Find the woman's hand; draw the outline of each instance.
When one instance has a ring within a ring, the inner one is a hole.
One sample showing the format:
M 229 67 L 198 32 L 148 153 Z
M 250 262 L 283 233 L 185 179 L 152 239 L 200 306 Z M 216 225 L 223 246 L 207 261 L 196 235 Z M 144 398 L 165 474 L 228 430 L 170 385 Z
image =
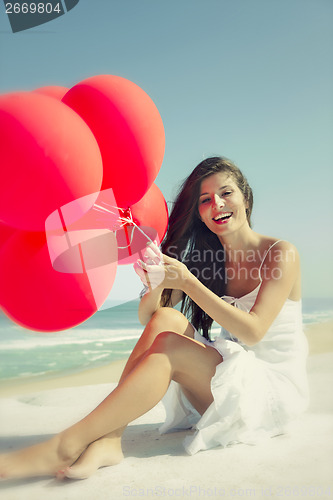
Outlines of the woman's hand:
M 184 283 L 185 283 L 190 274 L 190 272 L 184 264 L 175 259 L 161 253 L 156 244 L 148 243 L 141 260 L 140 258 L 134 266 L 136 272 L 145 286 L 148 286 L 151 290 L 157 287 L 183 290 Z

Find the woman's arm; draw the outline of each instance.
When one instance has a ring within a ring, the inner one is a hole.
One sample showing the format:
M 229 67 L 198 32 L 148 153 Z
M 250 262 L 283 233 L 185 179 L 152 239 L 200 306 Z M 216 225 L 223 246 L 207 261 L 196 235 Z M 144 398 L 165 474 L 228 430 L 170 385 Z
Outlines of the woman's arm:
M 139 320 L 142 325 L 146 325 L 149 321 L 154 313 L 161 307 L 161 299 L 164 288 L 166 288 L 160 283 L 163 281 L 164 275 L 163 267 L 159 266 L 159 273 L 156 280 L 152 281 L 149 278 L 149 273 L 146 273 L 137 263 L 133 267 L 143 283 L 148 289 L 141 299 L 138 310 L 138 314 Z M 157 246 L 153 244 L 147 245 L 144 256 L 151 264 L 161 264 L 162 254 Z M 183 293 L 181 290 L 173 289 L 171 295 L 169 307 L 173 307 L 182 299 Z
M 164 287 L 157 287 L 153 289 L 148 291 L 147 291 L 140 301 L 138 310 L 138 314 L 139 320 L 142 325 L 146 325 L 149 321 L 156 310 L 161 307 L 161 298 Z
M 218 323 L 229 331 L 247 345 L 253 345 L 259 342 L 264 336 L 283 306 L 291 291 L 300 272 L 298 252 L 294 246 L 287 242 L 281 242 L 272 249 L 270 258 L 264 263 L 262 275 L 263 280 L 255 303 L 249 313 L 239 309 L 225 302 L 208 289 L 192 275 L 184 282 L 184 292 L 189 296 Z
M 161 280 L 153 286 L 149 279 L 149 275 L 141 268 L 137 261 L 134 265 L 134 269 L 141 280 L 146 289 L 146 290 L 140 301 L 138 311 L 138 317 L 141 324 L 146 325 L 149 321 L 156 310 L 161 307 L 161 298 L 164 288 L 161 284 Z M 159 265 L 161 262 L 162 255 L 158 247 L 153 244 L 153 252 L 148 244 L 145 250 L 143 256 L 148 263 Z
M 299 259 L 297 251 L 293 245 L 283 241 L 276 245 L 270 252 L 270 258 L 265 260 L 262 275 L 263 280 L 255 303 L 250 312 L 248 313 L 228 304 L 202 284 L 194 275 L 190 273 L 184 264 L 167 256 L 163 256 L 165 275 L 162 285 L 167 288 L 176 288 L 181 290 L 186 294 L 214 320 L 229 331 L 247 345 L 253 345 L 261 340 L 276 317 L 288 297 L 299 274 Z M 149 273 L 149 276 L 153 276 L 157 266 L 150 266 L 143 263 L 141 268 Z
M 142 325 L 146 325 L 149 321 L 156 310 L 161 307 L 161 298 L 164 287 L 157 287 L 153 289 L 149 289 L 142 298 L 139 304 L 138 313 L 139 320 Z M 183 293 L 181 290 L 173 290 L 171 296 L 170 305 L 169 303 L 168 307 L 174 307 L 182 299 Z

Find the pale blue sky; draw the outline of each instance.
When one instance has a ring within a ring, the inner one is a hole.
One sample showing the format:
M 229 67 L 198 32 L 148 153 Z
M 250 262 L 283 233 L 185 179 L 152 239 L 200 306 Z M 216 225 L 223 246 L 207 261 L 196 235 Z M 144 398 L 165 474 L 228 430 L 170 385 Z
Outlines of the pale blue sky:
M 45 25 L 12 35 L 2 2 L 0 17 L 0 93 L 16 90 L 28 90 L 48 84 L 71 86 L 86 77 L 106 73 L 125 77 L 140 85 L 152 98 L 160 111 L 166 131 L 166 155 L 156 182 L 168 201 L 174 197 L 176 187 L 202 158 L 219 153 L 234 160 L 246 174 L 254 190 L 254 229 L 261 233 L 291 240 L 300 249 L 303 271 L 303 291 L 305 296 L 333 296 L 332 248 L 333 128 L 333 2 L 328 0 L 80 0 L 79 4 L 67 14 Z

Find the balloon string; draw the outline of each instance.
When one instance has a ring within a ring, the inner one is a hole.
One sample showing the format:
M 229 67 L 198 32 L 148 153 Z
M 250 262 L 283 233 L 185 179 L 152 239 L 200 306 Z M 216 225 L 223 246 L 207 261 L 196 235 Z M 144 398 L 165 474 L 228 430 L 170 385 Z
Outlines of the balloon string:
M 94 204 L 93 208 L 94 208 L 98 211 L 110 213 L 116 216 L 118 211 L 118 220 L 115 222 L 120 222 L 120 228 L 121 228 L 127 225 L 133 225 L 140 232 L 146 237 L 146 239 L 153 243 L 151 239 L 136 223 L 133 219 L 132 213 L 130 208 L 126 209 L 123 209 L 119 207 L 110 205 L 104 202 L 104 204 L 111 208 L 116 210 L 117 212 L 104 207 L 100 205 Z M 124 247 L 118 247 L 121 248 L 126 248 L 132 244 L 134 233 L 132 230 L 131 236 L 131 240 L 129 244 Z M 124 215 L 120 215 L 122 211 Z
M 131 243 L 128 231 L 128 226 L 126 225 L 124 225 L 124 230 L 126 238 L 127 244 L 129 255 L 132 255 L 131 247 Z M 132 238 L 133 231 L 131 232 L 131 236 Z

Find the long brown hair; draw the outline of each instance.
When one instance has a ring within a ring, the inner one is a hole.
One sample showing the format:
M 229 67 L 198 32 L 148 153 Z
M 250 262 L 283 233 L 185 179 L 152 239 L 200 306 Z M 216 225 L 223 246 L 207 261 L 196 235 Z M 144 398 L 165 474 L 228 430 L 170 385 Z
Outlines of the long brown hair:
M 252 190 L 243 174 L 233 162 L 223 157 L 211 157 L 202 161 L 182 184 L 176 199 L 170 215 L 168 231 L 161 247 L 162 252 L 183 262 L 194 275 L 209 289 L 219 296 L 224 295 L 226 286 L 224 250 L 217 236 L 209 230 L 199 217 L 198 206 L 201 184 L 204 179 L 211 175 L 222 172 L 231 176 L 242 193 L 248 206 L 246 210 L 248 223 L 251 227 L 251 217 L 253 202 Z M 213 321 L 211 317 L 197 305 L 194 301 L 184 294 L 181 307 L 181 311 L 188 316 L 193 325 L 205 338 L 209 339 L 209 331 Z M 172 289 L 164 289 L 162 296 L 162 305 L 166 306 L 170 304 Z

